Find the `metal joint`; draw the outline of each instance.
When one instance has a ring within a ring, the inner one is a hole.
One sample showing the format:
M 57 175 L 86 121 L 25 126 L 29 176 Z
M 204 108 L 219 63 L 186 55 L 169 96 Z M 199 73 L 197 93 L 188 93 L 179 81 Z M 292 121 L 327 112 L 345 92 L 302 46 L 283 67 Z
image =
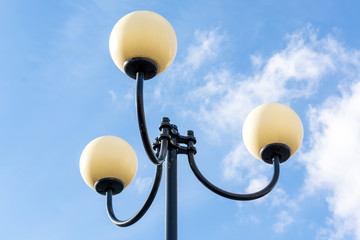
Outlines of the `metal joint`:
M 178 127 L 176 125 L 172 124 L 171 123 L 170 130 L 170 135 L 176 137 L 177 139 L 180 135 L 178 131 Z
M 159 130 L 161 130 L 161 134 L 157 137 L 156 137 L 154 142 L 153 143 L 153 148 L 156 152 L 156 156 L 159 157 L 160 153 L 161 145 L 164 139 L 165 139 L 169 142 L 171 142 L 171 137 L 170 132 L 172 128 L 172 126 L 170 123 L 170 119 L 164 116 L 159 127 Z
M 187 135 L 185 136 L 181 135 L 177 132 L 177 128 L 176 126 L 171 130 L 174 130 L 170 132 L 172 133 L 171 135 L 176 138 L 176 142 L 175 143 L 172 139 L 170 142 L 171 143 L 173 147 L 177 148 L 178 155 L 179 154 L 188 154 L 189 150 L 191 150 L 195 155 L 197 151 L 197 150 L 195 146 L 194 145 L 196 142 L 196 137 L 195 139 L 194 134 L 192 130 L 187 131 Z M 187 146 L 185 146 L 181 144 L 185 144 Z
M 158 141 L 160 141 L 165 138 L 169 140 L 171 139 L 171 138 L 168 132 L 164 132 L 160 134 L 158 138 L 157 136 Z
M 153 150 L 157 152 L 155 154 L 157 158 L 158 156 L 159 158 L 161 144 L 158 137 L 156 137 L 155 140 L 152 145 L 153 145 Z
M 166 128 L 170 129 L 172 126 L 172 124 L 170 124 L 170 119 L 166 117 L 163 117 L 161 123 L 159 127 L 159 130 L 163 130 L 161 129 Z
M 180 135 L 178 139 L 178 142 L 181 143 L 188 144 L 189 142 L 193 142 L 195 145 L 196 141 L 196 138 L 193 136 L 184 136 Z
M 177 148 L 178 146 L 178 154 L 187 154 L 188 153 L 188 149 L 187 146 L 182 146 L 178 144 Z
M 189 142 L 187 146 L 187 154 L 190 150 L 191 151 L 195 154 L 194 155 L 197 153 L 197 149 L 194 145 L 194 142 L 190 141 Z
M 181 135 L 177 133 L 176 132 L 177 142 L 179 143 L 188 144 L 189 142 L 193 142 L 195 145 L 196 141 L 196 138 L 194 136 L 194 132 L 192 130 L 188 130 L 186 136 Z

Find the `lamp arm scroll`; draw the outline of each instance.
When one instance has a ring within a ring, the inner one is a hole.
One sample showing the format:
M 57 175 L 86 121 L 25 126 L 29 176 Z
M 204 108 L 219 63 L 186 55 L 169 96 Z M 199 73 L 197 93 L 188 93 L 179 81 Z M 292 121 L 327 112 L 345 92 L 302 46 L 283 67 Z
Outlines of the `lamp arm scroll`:
M 159 157 L 157 157 L 152 149 L 152 145 L 149 139 L 146 123 L 145 115 L 144 110 L 143 95 L 143 91 L 144 73 L 140 72 L 136 72 L 136 106 L 138 122 L 139 129 L 144 148 L 149 158 L 155 165 L 159 165 L 163 163 L 167 154 L 168 145 L 169 137 L 163 137 L 161 140 L 161 145 Z M 166 127 L 161 127 L 162 132 L 162 136 L 169 136 L 169 129 Z
M 202 174 L 198 168 L 195 162 L 194 155 L 194 151 L 192 150 L 188 150 L 188 158 L 189 164 L 193 172 L 200 182 L 204 185 L 210 190 L 219 195 L 229 199 L 236 200 L 245 201 L 257 199 L 262 197 L 269 193 L 275 186 L 278 180 L 280 171 L 280 161 L 278 156 L 276 155 L 273 159 L 274 171 L 273 176 L 269 184 L 261 190 L 254 193 L 246 194 L 238 194 L 226 191 L 217 187 L 207 180 Z
M 108 189 L 106 192 L 106 207 L 108 215 L 111 221 L 116 225 L 120 227 L 126 227 L 131 225 L 135 223 L 143 217 L 143 216 L 147 211 L 151 205 L 156 196 L 161 181 L 162 171 L 162 165 L 157 165 L 156 170 L 155 177 L 152 188 L 147 199 L 144 204 L 138 212 L 132 217 L 125 221 L 119 220 L 116 217 L 113 210 L 112 197 L 112 189 Z

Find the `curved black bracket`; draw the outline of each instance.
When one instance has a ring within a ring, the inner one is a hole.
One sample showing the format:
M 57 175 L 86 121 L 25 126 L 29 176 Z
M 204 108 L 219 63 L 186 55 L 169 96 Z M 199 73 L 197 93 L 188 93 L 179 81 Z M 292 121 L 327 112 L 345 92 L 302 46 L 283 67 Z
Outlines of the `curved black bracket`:
M 95 183 L 94 187 L 97 192 L 102 195 L 106 195 L 106 193 L 110 188 L 112 191 L 112 195 L 115 195 L 121 192 L 124 188 L 124 183 L 119 179 L 109 177 L 111 178 L 104 178 L 99 180 Z
M 151 205 L 156 196 L 161 181 L 162 171 L 162 165 L 157 165 L 155 177 L 151 191 L 147 199 L 141 209 L 132 217 L 127 220 L 123 221 L 117 219 L 114 213 L 113 208 L 112 202 L 113 190 L 110 188 L 106 190 L 106 202 L 107 212 L 110 219 L 114 224 L 120 227 L 126 227 L 131 225 L 137 222 L 147 211 Z
M 143 95 L 143 91 L 144 73 L 138 72 L 136 75 L 136 104 L 138 123 L 140 133 L 144 148 L 149 158 L 154 164 L 159 165 L 163 163 L 165 159 L 167 152 L 168 145 L 170 137 L 169 136 L 169 128 L 170 124 L 168 118 L 163 118 L 160 126 L 160 130 L 162 131 L 161 145 L 159 157 L 157 157 L 152 149 L 152 145 L 149 139 L 146 123 L 145 115 L 144 110 Z
M 261 159 L 265 162 L 271 164 L 273 164 L 273 158 L 276 154 L 279 158 L 279 162 L 282 163 L 289 159 L 291 155 L 291 151 L 290 147 L 284 144 L 280 143 L 273 143 L 268 145 L 267 145 L 261 149 L 260 154 Z
M 270 182 L 266 187 L 259 191 L 254 193 L 248 194 L 239 194 L 228 192 L 215 186 L 204 177 L 198 168 L 195 162 L 194 155 L 194 151 L 190 148 L 193 147 L 191 143 L 190 144 L 188 152 L 188 160 L 191 168 L 193 172 L 200 182 L 204 185 L 210 190 L 219 195 L 230 199 L 237 200 L 245 201 L 257 199 L 262 197 L 269 193 L 275 186 L 278 180 L 280 171 L 280 165 L 279 156 L 275 155 L 273 158 L 274 171 L 272 179 Z
M 124 64 L 124 70 L 126 74 L 130 77 L 134 79 L 136 79 L 136 73 L 139 72 L 143 72 L 144 74 L 144 79 L 147 80 L 152 78 L 156 76 L 159 70 L 157 64 L 153 61 L 147 58 L 140 57 L 136 57 L 134 58 L 128 59 Z

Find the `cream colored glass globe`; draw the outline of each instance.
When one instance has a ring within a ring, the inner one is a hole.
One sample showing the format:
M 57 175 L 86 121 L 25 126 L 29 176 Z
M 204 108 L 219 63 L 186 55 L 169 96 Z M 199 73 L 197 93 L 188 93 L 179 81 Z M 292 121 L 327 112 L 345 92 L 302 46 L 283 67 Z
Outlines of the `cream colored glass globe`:
M 136 174 L 138 164 L 135 152 L 131 146 L 124 140 L 118 137 L 112 136 L 102 136 L 91 141 L 84 149 L 80 158 L 80 171 L 83 178 L 89 187 L 94 188 L 95 183 L 102 178 L 116 178 L 120 180 L 125 184 L 124 188 L 126 188 L 132 181 Z
M 159 14 L 149 11 L 136 11 L 126 15 L 116 23 L 110 35 L 109 46 L 111 56 L 114 62 L 119 69 L 124 72 L 124 63 L 129 59 L 137 57 L 141 57 L 149 59 L 155 62 L 159 69 L 158 74 L 162 72 L 171 65 L 175 57 L 177 49 L 177 41 L 175 31 L 167 20 Z
M 285 105 L 277 103 L 269 103 L 258 106 L 250 112 L 245 120 L 243 127 L 243 140 L 246 147 L 251 154 L 260 160 L 260 150 L 268 144 L 277 143 L 281 143 L 287 145 L 291 150 L 291 156 L 297 151 L 301 144 L 303 137 L 303 128 L 302 123 L 299 117 L 292 109 Z

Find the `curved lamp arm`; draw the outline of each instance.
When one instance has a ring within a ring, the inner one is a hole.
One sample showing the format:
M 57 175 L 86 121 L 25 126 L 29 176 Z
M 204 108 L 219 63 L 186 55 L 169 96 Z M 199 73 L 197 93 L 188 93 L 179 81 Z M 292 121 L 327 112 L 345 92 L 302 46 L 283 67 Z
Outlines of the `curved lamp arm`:
M 137 114 L 139 129 L 144 148 L 149 158 L 154 164 L 158 165 L 163 163 L 165 159 L 167 153 L 168 143 L 168 139 L 166 138 L 161 139 L 161 143 L 160 154 L 157 158 L 152 148 L 151 142 L 150 142 L 147 130 L 144 110 L 143 95 L 143 91 L 144 73 L 140 72 L 139 71 L 136 75 L 136 104 Z M 168 132 L 168 128 L 162 128 L 162 133 L 165 134 L 164 132 Z
M 127 220 L 123 221 L 117 219 L 115 215 L 113 210 L 112 199 L 112 191 L 113 190 L 109 189 L 106 191 L 106 202 L 107 212 L 110 219 L 114 224 L 120 227 L 126 227 L 131 225 L 137 222 L 147 211 L 151 205 L 156 195 L 161 181 L 162 171 L 162 165 L 157 165 L 155 177 L 151 191 L 146 201 L 140 210 L 132 217 Z
M 270 192 L 275 186 L 277 182 L 279 177 L 280 167 L 279 168 L 280 163 L 279 158 L 277 155 L 273 158 L 274 172 L 272 179 L 268 185 L 263 189 L 257 192 L 249 194 L 238 194 L 225 191 L 217 187 L 208 181 L 202 174 L 199 170 L 195 162 L 194 158 L 194 154 L 193 150 L 189 150 L 188 153 L 188 160 L 191 168 L 193 172 L 200 182 L 203 184 L 210 190 L 217 194 L 230 199 L 237 200 L 245 201 L 252 200 L 262 197 Z

